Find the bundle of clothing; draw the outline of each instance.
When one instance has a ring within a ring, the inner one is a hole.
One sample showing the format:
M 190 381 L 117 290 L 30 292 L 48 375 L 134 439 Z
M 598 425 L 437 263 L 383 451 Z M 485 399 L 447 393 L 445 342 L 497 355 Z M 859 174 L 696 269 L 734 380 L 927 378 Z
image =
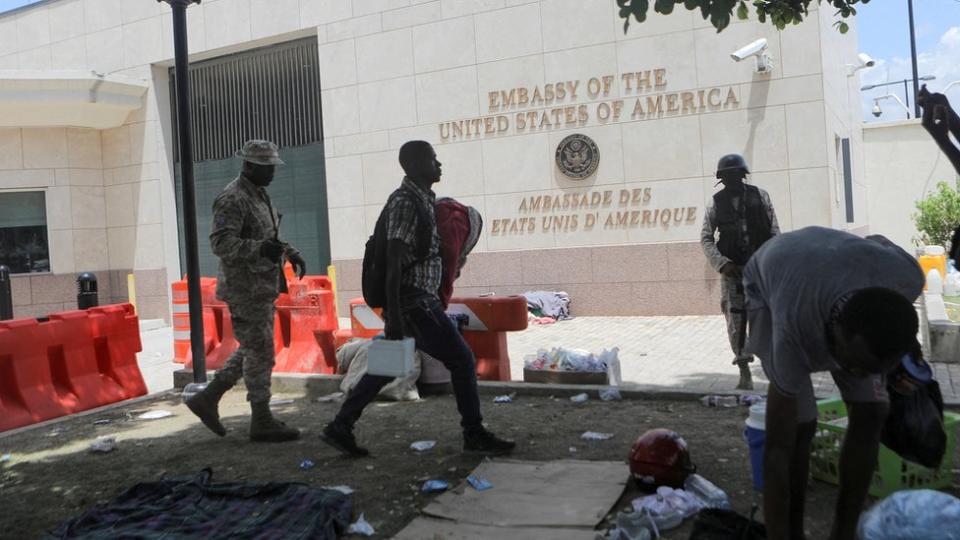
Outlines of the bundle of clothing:
M 347 531 L 352 513 L 350 497 L 335 489 L 315 488 L 302 483 L 211 483 L 212 470 L 205 469 L 196 474 L 136 484 L 110 502 L 98 506 L 70 519 L 48 534 L 47 538 L 137 538 L 141 539 L 184 538 L 229 539 L 286 538 L 336 539 Z
M 546 318 L 563 321 L 568 320 L 573 318 L 570 311 L 570 297 L 566 292 L 536 291 L 530 291 L 523 294 L 527 302 L 530 313 L 539 319 Z

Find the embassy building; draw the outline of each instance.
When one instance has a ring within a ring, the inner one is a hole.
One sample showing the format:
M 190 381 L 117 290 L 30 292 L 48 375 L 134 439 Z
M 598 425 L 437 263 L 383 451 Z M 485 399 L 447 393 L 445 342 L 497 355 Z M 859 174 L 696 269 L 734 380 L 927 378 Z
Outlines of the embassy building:
M 480 210 L 485 230 L 458 283 L 461 294 L 515 294 L 530 290 L 567 290 L 577 315 L 689 315 L 719 313 L 719 277 L 707 265 L 698 243 L 705 208 L 715 191 L 714 167 L 722 154 L 743 153 L 752 169 L 750 182 L 769 191 L 784 231 L 817 224 L 862 233 L 885 232 L 909 248 L 912 204 L 909 163 L 919 151 L 932 160 L 933 144 L 906 149 L 888 132 L 875 132 L 878 164 L 868 180 L 869 131 L 861 122 L 856 22 L 841 36 L 831 12 L 814 10 L 804 23 L 779 31 L 769 24 L 736 20 L 720 34 L 696 13 L 679 8 L 670 16 L 654 14 L 626 29 L 611 0 L 204 0 L 187 8 L 198 219 L 202 274 L 214 277 L 217 262 L 208 245 L 213 199 L 240 169 L 234 153 L 247 138 L 276 141 L 286 162 L 268 191 L 283 217 L 280 235 L 303 252 L 311 274 L 337 266 L 340 305 L 359 295 L 362 250 L 384 202 L 403 177 L 396 155 L 403 142 L 421 138 L 434 144 L 444 172 L 436 191 Z M 131 272 L 141 318 L 170 318 L 170 284 L 185 273 L 170 6 L 151 0 L 50 0 L 0 15 L 0 262 L 12 267 L 15 315 L 33 316 L 75 307 L 76 273 L 90 271 L 98 275 L 101 303 L 127 300 Z M 902 188 L 886 201 L 871 200 L 891 170 Z M 765 38 L 764 53 L 735 62 L 730 53 Z M 893 232 L 871 226 L 873 206 L 898 224 Z M 921 128 L 909 122 L 895 128 L 915 133 Z

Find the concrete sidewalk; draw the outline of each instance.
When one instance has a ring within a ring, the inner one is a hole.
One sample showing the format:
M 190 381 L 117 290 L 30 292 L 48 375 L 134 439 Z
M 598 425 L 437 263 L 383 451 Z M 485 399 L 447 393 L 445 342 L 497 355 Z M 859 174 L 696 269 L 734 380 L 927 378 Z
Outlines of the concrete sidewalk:
M 584 349 L 597 353 L 606 348 L 619 347 L 624 385 L 634 384 L 705 393 L 725 393 L 734 391 L 739 379 L 738 367 L 732 365 L 733 357 L 727 338 L 724 318 L 720 316 L 697 316 L 693 317 L 583 317 L 546 326 L 532 326 L 526 331 L 509 334 L 508 340 L 511 357 L 511 375 L 514 380 L 522 380 L 524 356 L 535 354 L 541 348 L 563 347 Z M 960 364 L 936 363 L 933 367 L 945 401 L 960 404 Z M 828 372 L 814 375 L 815 390 L 818 397 L 839 396 L 838 390 Z M 758 362 L 754 362 L 752 370 L 757 393 L 765 392 L 767 381 Z
M 583 317 L 546 326 L 532 326 L 526 331 L 508 334 L 512 380 L 522 381 L 524 356 L 536 354 L 537 350 L 559 347 L 584 349 L 598 353 L 605 348 L 619 347 L 624 387 L 641 387 L 646 390 L 679 391 L 708 394 L 733 392 L 739 379 L 738 368 L 731 364 L 733 358 L 727 339 L 723 316 L 698 316 L 694 317 Z M 173 363 L 172 330 L 168 327 L 142 332 L 144 351 L 137 356 L 150 393 L 173 388 L 173 371 L 183 366 Z M 934 364 L 935 375 L 941 386 L 945 401 L 960 405 L 960 364 Z M 840 395 L 827 372 L 815 376 L 814 382 L 818 397 Z M 765 392 L 766 381 L 758 361 L 752 365 L 757 394 Z M 340 323 L 350 325 L 348 319 Z

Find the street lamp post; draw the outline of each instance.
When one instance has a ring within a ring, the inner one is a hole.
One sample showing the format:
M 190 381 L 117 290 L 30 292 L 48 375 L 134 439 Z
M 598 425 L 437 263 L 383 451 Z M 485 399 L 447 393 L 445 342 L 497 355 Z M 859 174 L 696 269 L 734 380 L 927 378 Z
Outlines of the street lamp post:
M 914 24 L 913 5 L 913 0 L 908 0 L 908 7 L 910 31 L 911 53 L 913 81 L 914 97 L 914 113 L 916 118 L 920 118 L 921 114 L 920 107 L 917 101 L 919 94 L 918 65 Z
M 206 382 L 205 356 L 198 248 L 192 139 L 189 100 L 188 49 L 187 40 L 186 7 L 192 3 L 200 4 L 200 0 L 156 0 L 170 4 L 172 11 L 175 63 L 176 103 L 178 124 L 177 129 L 182 182 L 182 204 L 184 223 L 184 236 L 188 286 L 190 333 L 194 383 L 200 384 Z
M 910 103 L 908 84 L 913 79 L 915 88 L 919 86 L 919 81 L 928 81 L 935 80 L 936 76 L 930 75 L 921 77 L 915 77 L 912 79 L 906 79 L 898 81 L 892 81 L 884 83 L 866 85 L 861 87 L 861 91 L 866 91 L 887 86 L 894 85 L 903 84 L 906 102 L 905 108 L 908 120 L 910 117 L 910 111 L 909 107 Z M 915 116 L 919 119 L 919 113 Z M 914 101 L 916 105 L 916 99 Z

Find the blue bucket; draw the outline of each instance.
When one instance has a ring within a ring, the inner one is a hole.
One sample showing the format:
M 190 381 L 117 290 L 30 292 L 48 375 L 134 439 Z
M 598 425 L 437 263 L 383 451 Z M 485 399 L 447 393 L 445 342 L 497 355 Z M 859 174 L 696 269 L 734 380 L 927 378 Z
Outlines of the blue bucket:
M 762 491 L 763 487 L 763 468 L 765 441 L 765 430 L 746 426 L 744 433 L 744 437 L 749 447 L 753 483 L 756 490 Z

